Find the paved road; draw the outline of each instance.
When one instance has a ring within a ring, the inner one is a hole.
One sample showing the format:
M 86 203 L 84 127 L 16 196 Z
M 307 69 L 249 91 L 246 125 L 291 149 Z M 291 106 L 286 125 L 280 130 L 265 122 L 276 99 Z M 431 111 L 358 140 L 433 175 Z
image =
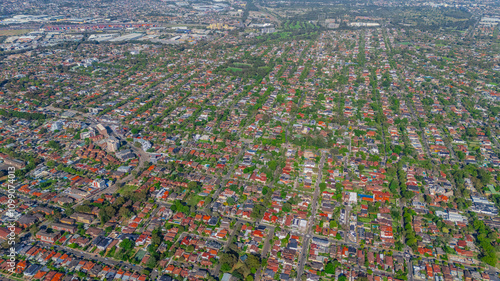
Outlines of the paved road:
M 229 246 L 237 232 L 236 230 L 240 230 L 241 228 L 240 226 L 246 223 L 250 223 L 255 225 L 256 227 L 263 226 L 270 231 L 266 236 L 264 244 L 261 255 L 261 259 L 266 257 L 270 247 L 271 246 L 270 241 L 274 236 L 275 228 L 277 228 L 273 225 L 266 224 L 261 222 L 257 222 L 253 220 L 236 217 L 225 216 L 220 217 L 231 220 L 236 220 L 236 221 L 229 239 L 227 241 L 224 246 L 225 251 Z M 259 268 L 256 274 L 255 280 L 260 280 L 261 267 Z M 220 272 L 220 264 L 216 267 L 214 276 L 218 276 Z M 297 233 L 298 236 L 302 234 Z
M 180 245 L 180 241 L 186 236 L 188 235 L 193 237 L 197 237 L 199 239 L 216 241 L 222 244 L 222 248 L 221 251 L 224 251 L 229 245 L 236 234 L 240 224 L 242 224 L 243 223 L 237 221 L 230 235 L 226 241 L 211 237 L 201 236 L 196 234 L 185 232 L 181 233 L 181 234 L 178 239 L 174 242 L 174 245 Z M 172 262 L 174 265 L 179 264 L 185 264 L 192 265 L 192 263 L 187 261 L 174 261 L 172 257 L 164 268 L 168 267 Z M 219 276 L 220 268 L 221 264 L 220 263 L 213 269 L 209 269 L 211 275 L 216 277 Z M 195 265 L 194 264 L 195 268 L 199 266 Z
M 447 133 L 444 125 L 440 126 L 440 128 L 443 135 L 443 141 L 448 149 L 451 157 L 452 159 L 449 161 L 453 160 L 457 161 L 458 159 L 454 152 L 452 144 L 447 139 L 446 141 L 444 140 L 448 138 L 451 139 L 451 136 Z
M 82 200 L 75 205 L 76 206 L 80 205 L 87 200 L 93 200 L 99 198 L 103 194 L 114 194 L 119 188 L 122 183 L 127 183 L 133 180 L 136 177 L 131 173 L 123 178 L 117 181 L 112 185 L 97 192 L 84 200 Z M 139 162 L 134 171 L 139 171 L 144 168 L 149 161 L 150 157 L 148 153 L 144 151 L 140 148 L 136 148 L 132 143 L 130 146 L 133 151 L 137 154 L 139 158 Z M 122 138 L 123 140 L 123 136 L 120 136 L 113 131 L 111 135 Z
M 426 139 L 425 134 L 423 131 L 423 128 L 420 127 L 420 121 L 419 124 L 419 128 L 422 132 L 421 141 L 425 147 L 425 151 L 428 157 L 432 160 L 433 158 L 430 153 L 430 150 Z M 408 109 L 409 109 L 412 116 L 415 121 L 418 121 L 419 119 L 416 113 L 415 112 L 413 105 L 413 101 L 409 101 L 411 102 L 407 102 Z
M 220 186 L 215 192 L 212 197 L 213 199 L 211 203 L 205 206 L 205 212 L 210 209 L 211 209 L 215 202 L 216 202 L 219 195 L 225 188 L 226 183 L 228 182 L 231 176 L 232 175 L 236 165 L 240 162 L 241 157 L 245 154 L 247 146 L 247 144 L 243 144 L 240 152 L 236 157 L 234 162 L 229 165 L 231 165 L 230 169 L 226 174 L 222 180 Z
M 58 111 L 56 112 L 64 111 L 68 111 L 77 114 L 73 118 L 87 122 L 95 126 L 100 122 L 105 125 L 109 125 L 109 123 L 107 122 L 97 120 L 95 115 L 88 113 L 82 113 L 74 110 L 68 109 L 64 109 L 56 108 L 51 105 L 44 108 L 45 110 Z M 112 194 L 116 192 L 120 186 L 121 183 L 125 183 L 129 182 L 134 179 L 134 175 L 130 174 L 124 178 L 119 180 L 109 187 L 102 190 L 90 196 L 86 200 L 91 200 L 98 198 L 103 194 Z M 134 170 L 136 171 L 142 169 L 149 160 L 149 154 L 141 149 L 136 147 L 132 144 L 130 144 L 131 149 L 139 156 L 139 162 L 138 166 Z M 120 135 L 113 130 L 110 135 L 116 137 L 120 139 L 124 139 L 124 136 Z M 75 206 L 82 204 L 85 200 L 83 200 L 78 203 Z
M 413 270 L 411 261 L 416 260 L 421 257 L 423 261 L 427 263 L 434 264 L 437 258 L 433 257 L 424 257 L 411 253 L 410 248 L 406 247 L 405 251 L 399 251 L 392 249 L 393 255 L 395 257 L 399 257 L 404 258 L 406 262 L 408 267 L 408 280 L 413 280 Z M 343 245 L 357 249 L 362 248 L 359 244 L 352 242 L 335 240 L 335 239 L 314 234 L 313 236 L 329 240 L 331 244 L 338 245 Z M 496 268 L 489 266 L 483 270 L 486 272 L 492 277 L 496 278 L 499 271 Z M 380 251 L 388 250 L 386 248 L 369 245 L 365 245 L 363 249 L 368 249 Z M 465 265 L 465 269 L 470 270 L 476 270 L 478 267 L 466 266 Z M 380 271 L 385 274 L 392 275 L 385 271 Z
M 262 259 L 266 258 L 271 244 L 270 245 L 270 240 L 274 237 L 275 227 L 267 226 L 266 226 L 266 228 L 270 229 L 269 233 L 266 237 L 266 239 L 262 250 L 261 257 Z M 255 275 L 255 280 L 260 281 L 262 272 L 262 268 L 260 266 Z
M 290 126 L 292 126 L 292 125 L 296 118 L 296 114 L 294 114 L 288 123 L 288 126 L 286 127 L 285 136 L 285 143 L 288 143 L 288 134 Z M 300 106 L 305 95 L 305 91 L 302 91 L 302 94 L 297 104 L 297 108 L 300 108 Z
M 180 245 L 180 241 L 189 233 L 185 232 L 182 232 L 184 233 L 181 233 L 179 237 L 173 244 L 174 245 Z M 166 268 L 170 265 L 173 260 L 172 256 L 169 260 L 169 261 L 165 267 Z
M 318 176 L 316 182 L 315 190 L 313 200 L 311 206 L 312 210 L 311 215 L 308 221 L 304 238 L 302 245 L 298 262 L 297 276 L 296 280 L 300 280 L 301 277 L 304 271 L 304 268 L 308 252 L 309 245 L 312 234 L 312 228 L 314 224 L 316 215 L 318 198 L 320 191 L 319 185 L 322 180 L 322 170 L 324 163 L 325 157 L 325 153 L 323 153 L 320 161 L 319 168 Z
M 497 140 L 495 136 L 492 136 L 491 138 L 496 145 L 498 150 L 499 148 L 500 150 L 500 144 Z
M 48 110 L 60 112 L 62 111 L 66 112 L 71 112 L 75 114 L 74 118 L 73 116 L 72 118 L 82 120 L 84 120 L 88 117 L 95 117 L 95 116 L 89 113 L 83 113 L 75 110 L 67 109 L 63 109 L 54 107 L 51 105 L 50 105 L 42 109 L 47 110 Z
M 239 221 L 236 221 L 236 222 L 233 226 L 229 237 L 223 247 L 223 252 L 225 252 L 229 246 L 231 244 L 234 237 L 241 228 L 241 226 L 243 223 Z M 217 277 L 219 276 L 220 271 L 221 263 L 219 262 L 214 270 L 214 276 Z
M 143 267 L 126 262 L 122 261 L 118 261 L 108 258 L 101 257 L 97 254 L 92 254 L 76 249 L 72 249 L 68 247 L 50 244 L 42 242 L 38 242 L 43 246 L 47 248 L 54 247 L 55 250 L 73 254 L 74 256 L 85 259 L 90 260 L 98 261 L 110 266 L 121 266 L 133 272 L 134 271 L 140 272 L 143 268 Z
M 346 154 L 344 162 L 344 169 L 346 169 L 347 170 L 350 166 L 351 148 L 351 138 L 349 135 L 349 150 Z
M 352 247 L 356 249 L 361 249 L 361 246 L 357 243 L 349 241 L 341 241 L 328 237 L 321 236 L 316 234 L 313 234 L 314 237 L 316 237 L 324 239 L 328 239 L 329 241 L 332 245 Z M 388 249 L 384 248 L 370 245 L 366 245 L 362 248 L 365 249 L 370 249 L 378 251 L 384 251 Z M 393 250 L 392 249 L 393 255 L 394 257 L 398 257 L 405 258 L 406 254 L 407 253 L 399 251 Z M 380 271 L 376 269 L 372 269 L 373 273 L 378 271 L 382 274 L 393 276 L 391 275 L 394 275 L 385 271 Z M 366 272 L 366 268 L 362 265 L 357 265 L 357 268 L 364 269 L 361 271 Z M 349 266 L 353 266 L 355 265 L 351 265 Z M 413 279 L 409 279 L 407 280 L 411 280 Z

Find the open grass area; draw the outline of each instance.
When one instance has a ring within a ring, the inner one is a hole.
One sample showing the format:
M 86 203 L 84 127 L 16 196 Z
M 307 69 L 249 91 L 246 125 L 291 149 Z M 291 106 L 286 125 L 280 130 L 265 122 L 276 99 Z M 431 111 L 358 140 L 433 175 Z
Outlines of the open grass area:
M 310 188 L 312 189 L 308 189 L 301 187 L 297 187 L 296 189 L 303 192 L 309 193 L 313 193 L 314 189 Z
M 196 195 L 192 195 L 194 196 L 191 196 L 187 202 L 187 205 L 191 205 L 190 206 L 198 204 L 200 201 L 204 199 L 204 197 Z
M 234 266 L 232 270 L 233 270 L 233 271 L 238 269 L 239 268 L 243 266 L 243 263 L 240 261 L 238 261 Z
M 4 276 L 10 280 L 20 280 L 20 281 L 24 280 L 24 279 L 16 277 L 11 274 L 10 275 L 2 273 L 1 275 Z
M 232 67 L 228 67 L 227 69 L 228 71 L 239 72 L 243 71 L 243 69 L 239 68 Z
M 369 223 L 373 220 L 370 218 L 368 218 L 358 217 L 358 221 L 361 222 L 365 223 Z
M 236 62 L 232 64 L 238 67 L 252 67 L 252 65 L 247 63 L 244 63 Z
M 137 187 L 135 186 L 128 185 L 124 186 L 118 190 L 118 193 L 123 194 L 137 190 Z
M 146 254 L 147 252 L 143 250 L 139 250 L 135 256 L 134 259 L 138 260 L 136 261 L 141 261 Z
M 18 30 L 0 30 L 0 36 L 11 36 L 20 35 L 33 31 L 33 29 L 20 29 Z

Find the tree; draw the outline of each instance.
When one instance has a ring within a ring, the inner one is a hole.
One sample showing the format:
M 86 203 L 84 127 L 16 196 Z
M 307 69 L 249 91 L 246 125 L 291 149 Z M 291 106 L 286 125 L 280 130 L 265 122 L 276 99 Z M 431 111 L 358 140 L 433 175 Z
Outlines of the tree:
M 326 272 L 324 273 L 331 274 L 335 274 L 335 268 L 332 262 L 328 262 L 325 267 L 324 271 Z
M 53 140 L 49 141 L 49 142 L 47 146 L 50 148 L 52 148 L 56 150 L 60 150 L 62 148 L 60 144 L 57 142 Z
M 75 208 L 75 211 L 85 213 L 89 213 L 91 212 L 91 208 L 87 205 L 83 204 L 84 205 L 80 205 Z
M 35 235 L 39 230 L 39 229 L 36 225 L 32 225 L 30 228 L 30 232 L 34 237 Z
M 121 242 L 120 241 L 119 247 L 122 248 L 122 249 L 127 251 L 133 248 L 134 247 L 134 243 L 127 238 L 125 239 Z
M 488 256 L 484 256 L 481 258 L 481 262 L 482 261 L 492 266 L 496 266 L 497 260 L 498 259 L 494 256 L 486 255 Z
M 153 231 L 151 241 L 153 245 L 158 246 L 162 243 L 163 237 L 163 236 L 160 229 L 155 229 L 157 230 Z
M 125 218 L 129 217 L 131 212 L 129 208 L 125 206 L 122 206 L 119 210 L 119 214 L 121 217 L 125 217 Z
M 330 228 L 336 228 L 338 226 L 335 220 L 331 220 L 329 223 Z
M 260 259 L 256 256 L 251 254 L 249 254 L 246 259 L 245 263 L 251 271 L 255 271 L 259 268 L 261 263 Z
M 262 194 L 265 195 L 268 193 L 268 187 L 266 186 L 264 186 L 262 190 Z
M 232 252 L 223 253 L 221 256 L 220 261 L 222 265 L 227 264 L 226 268 L 229 267 L 229 269 L 224 271 L 229 271 L 236 263 L 238 259 L 237 254 L 231 251 Z
M 188 184 L 188 188 L 191 189 L 196 189 L 198 187 L 199 183 L 196 181 L 190 181 Z
M 286 202 L 284 203 L 282 208 L 283 212 L 287 213 L 291 212 L 292 208 L 292 205 L 288 202 Z
M 243 280 L 244 278 L 243 274 L 236 270 L 232 272 L 231 275 L 235 277 L 238 280 Z M 240 267 L 239 269 L 241 269 Z
M 110 206 L 106 206 L 106 207 L 101 209 L 99 212 L 99 216 L 101 220 L 102 225 L 103 224 L 107 222 L 116 215 L 116 211 L 114 207 Z
M 223 272 L 227 272 L 231 270 L 232 269 L 231 265 L 227 264 L 229 263 L 224 263 L 221 265 L 221 269 Z
M 156 255 L 151 255 L 146 264 L 146 266 L 150 268 L 154 268 L 156 266 L 157 260 L 155 256 Z

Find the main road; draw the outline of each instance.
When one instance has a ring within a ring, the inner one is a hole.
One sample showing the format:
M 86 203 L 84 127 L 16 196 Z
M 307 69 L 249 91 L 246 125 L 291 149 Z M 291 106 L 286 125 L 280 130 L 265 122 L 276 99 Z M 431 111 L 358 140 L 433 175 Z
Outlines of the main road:
M 135 176 L 132 173 L 117 181 L 112 185 L 97 192 L 93 194 L 84 200 L 82 200 L 75 205 L 75 206 L 79 205 L 88 200 L 97 199 L 103 194 L 114 194 L 118 190 L 123 182 L 124 184 L 133 180 Z M 137 166 L 133 171 L 139 171 L 144 168 L 145 164 L 149 162 L 150 157 L 149 154 L 140 148 L 136 147 L 132 144 L 130 144 L 131 149 L 136 153 L 139 158 L 139 162 Z M 122 138 L 123 140 L 123 136 L 118 135 L 118 134 L 112 130 L 111 135 Z

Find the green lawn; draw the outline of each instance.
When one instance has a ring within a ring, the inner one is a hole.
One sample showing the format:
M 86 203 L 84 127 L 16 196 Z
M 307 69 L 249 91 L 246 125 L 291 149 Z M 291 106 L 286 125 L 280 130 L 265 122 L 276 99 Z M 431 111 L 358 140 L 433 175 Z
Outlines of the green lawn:
M 358 221 L 361 222 L 365 223 L 369 223 L 373 220 L 370 218 L 358 217 Z
M 141 250 L 138 251 L 134 258 L 136 260 L 140 262 L 144 256 L 145 256 L 147 252 L 141 249 Z
M 286 38 L 290 37 L 291 33 L 292 32 L 280 32 L 279 34 L 281 38 Z
M 247 63 L 243 63 L 237 62 L 232 64 L 236 65 L 234 66 L 243 67 L 252 67 L 252 65 Z
M 204 199 L 204 197 L 196 195 L 192 195 L 194 196 L 191 196 L 187 202 L 187 206 L 188 205 L 192 206 L 198 204 L 198 202 Z
M 135 186 L 127 185 L 123 187 L 118 190 L 118 192 L 119 194 L 123 194 L 137 190 L 137 187 Z

